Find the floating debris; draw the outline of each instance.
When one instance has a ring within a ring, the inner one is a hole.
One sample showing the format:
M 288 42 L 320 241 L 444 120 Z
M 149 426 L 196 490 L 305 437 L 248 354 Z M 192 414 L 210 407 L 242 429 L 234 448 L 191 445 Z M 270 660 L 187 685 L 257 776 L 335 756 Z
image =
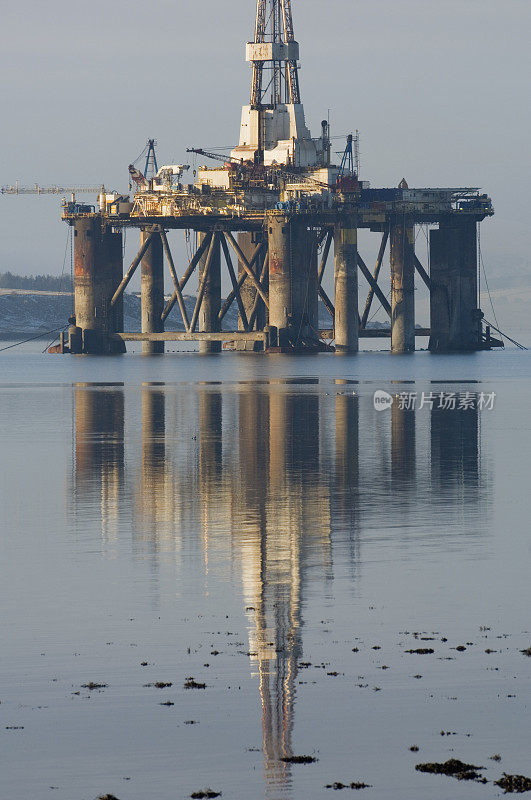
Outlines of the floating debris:
M 406 650 L 405 653 L 416 654 L 432 654 L 435 652 L 433 648 L 419 648 L 415 649 Z
M 531 790 L 531 779 L 521 775 L 511 775 L 504 773 L 503 777 L 499 781 L 495 781 L 495 785 L 499 786 L 507 793 L 523 793 Z
M 409 750 L 412 752 L 417 752 L 419 751 L 419 747 L 415 745 L 411 746 L 410 746 Z
M 531 647 L 529 647 L 527 648 L 520 651 L 520 652 L 525 655 L 529 657 L 531 657 Z
M 97 683 L 90 681 L 89 683 L 85 684 L 83 684 L 81 688 L 85 688 L 92 691 L 92 690 L 96 690 L 100 689 L 107 688 L 108 685 L 104 683 Z
M 467 764 L 457 759 L 450 759 L 444 763 L 432 762 L 417 764 L 415 768 L 417 771 L 435 774 L 442 774 L 454 777 L 460 780 L 474 780 L 484 782 L 487 781 L 479 775 L 478 770 L 484 769 L 484 767 Z
M 334 790 L 350 789 L 357 790 L 364 788 L 371 788 L 371 785 L 367 784 L 363 782 L 352 782 L 349 784 L 344 784 L 340 782 L 334 782 L 333 784 L 329 784 L 324 787 L 328 789 L 330 788 Z
M 204 683 L 196 682 L 193 677 L 188 677 L 185 682 L 184 684 L 184 688 L 187 689 L 205 689 L 206 687 L 206 683 Z
M 495 754 L 489 757 L 489 759 L 494 761 L 497 762 L 501 761 L 501 755 L 497 754 Z
M 222 792 L 218 792 L 214 791 L 209 788 L 205 788 L 204 790 L 200 790 L 193 793 L 189 796 L 195 800 L 201 800 L 205 798 L 214 798 L 222 796 Z
M 144 688 L 148 688 L 152 687 L 160 689 L 171 687 L 174 684 L 171 682 L 167 682 L 157 681 L 159 682 L 149 683 L 144 685 Z
M 286 763 L 301 764 L 307 764 L 316 762 L 319 760 L 315 757 L 306 755 L 299 755 L 297 756 L 291 756 L 281 757 L 280 760 Z

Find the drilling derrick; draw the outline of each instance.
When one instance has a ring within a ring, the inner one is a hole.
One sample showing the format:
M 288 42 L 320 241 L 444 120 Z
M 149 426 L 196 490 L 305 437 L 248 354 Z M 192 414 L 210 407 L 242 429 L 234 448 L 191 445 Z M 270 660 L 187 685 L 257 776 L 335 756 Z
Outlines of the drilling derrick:
M 300 96 L 298 70 L 299 46 L 294 37 L 294 33 L 290 0 L 257 0 L 254 40 L 246 44 L 246 59 L 251 65 L 252 70 L 250 104 L 242 107 L 239 144 L 231 153 L 231 157 L 265 165 L 278 164 L 299 167 L 314 167 L 323 164 L 323 139 L 313 139 L 305 123 L 304 111 Z

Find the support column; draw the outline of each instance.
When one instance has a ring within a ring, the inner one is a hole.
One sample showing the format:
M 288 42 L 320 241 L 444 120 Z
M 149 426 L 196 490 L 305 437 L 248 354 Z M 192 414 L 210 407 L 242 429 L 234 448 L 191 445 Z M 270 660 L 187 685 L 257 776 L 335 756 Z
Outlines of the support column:
M 76 327 L 80 329 L 81 337 L 81 352 L 91 354 L 109 353 L 109 342 L 108 335 L 111 330 L 111 311 L 110 307 L 111 291 L 110 271 L 105 256 L 105 249 L 103 241 L 101 216 L 97 215 L 76 219 L 74 227 L 75 286 L 74 291 Z
M 391 352 L 396 353 L 407 353 L 415 350 L 414 269 L 414 225 L 406 220 L 392 223 L 390 231 L 391 298 Z
M 141 262 L 141 332 L 146 333 L 154 333 L 163 332 L 164 326 L 161 317 L 164 305 L 163 251 L 162 242 L 159 232 L 155 232 Z M 153 342 L 147 341 L 142 343 L 142 354 L 156 354 L 164 352 L 164 342 Z M 150 231 L 142 229 L 141 236 L 142 243 L 149 235 Z
M 317 235 L 315 230 L 308 230 L 306 221 L 300 221 L 295 218 L 291 222 L 291 269 L 292 291 L 292 341 L 298 345 L 307 347 L 319 341 L 318 325 L 318 299 Z
M 307 224 L 285 215 L 271 214 L 268 218 L 269 260 L 269 311 L 270 347 L 316 349 L 318 345 L 317 293 L 317 260 L 315 232 L 307 230 Z
M 468 351 L 478 349 L 481 343 L 481 313 L 477 307 L 478 282 L 477 273 L 477 225 L 475 220 L 454 220 L 440 221 L 439 228 L 430 231 L 430 273 L 431 280 L 430 303 L 430 326 L 431 330 L 429 349 L 434 352 Z
M 268 226 L 269 252 L 269 309 L 270 343 L 271 347 L 284 347 L 289 345 L 289 333 L 288 329 L 292 303 L 290 249 L 290 218 L 282 215 L 270 215 L 267 222 Z
M 334 229 L 335 303 L 334 331 L 335 335 L 335 348 L 337 354 L 353 353 L 359 350 L 358 293 L 357 256 L 357 230 L 353 222 L 345 222 L 336 225 Z
M 220 243 L 217 237 L 213 246 L 214 250 L 210 265 L 209 273 L 206 280 L 203 297 L 198 319 L 198 331 L 203 332 L 220 332 L 221 324 L 218 317 L 221 306 L 221 270 Z M 219 353 L 221 349 L 221 342 L 199 342 L 199 352 L 204 354 L 209 353 Z M 199 262 L 198 269 L 200 282 L 204 271 L 208 255 L 208 247 Z M 206 234 L 200 233 L 198 237 L 198 245 L 200 246 Z
M 105 237 L 106 257 L 110 274 L 111 290 L 111 298 L 123 278 L 123 257 L 122 234 L 121 228 L 113 231 L 110 227 L 106 229 L 104 236 Z M 118 299 L 111 311 L 111 318 L 110 323 L 112 332 L 124 332 L 124 316 L 123 293 Z M 125 342 L 119 341 L 112 341 L 110 344 L 110 352 L 119 354 L 127 352 Z

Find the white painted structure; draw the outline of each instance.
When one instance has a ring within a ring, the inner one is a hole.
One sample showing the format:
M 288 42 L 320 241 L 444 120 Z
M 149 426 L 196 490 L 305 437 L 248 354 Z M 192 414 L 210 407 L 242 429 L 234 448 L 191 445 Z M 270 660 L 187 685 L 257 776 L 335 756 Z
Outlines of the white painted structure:
M 261 130 L 263 146 L 263 163 L 267 166 L 275 163 L 303 167 L 321 166 L 323 162 L 323 139 L 312 139 L 311 134 L 305 123 L 303 104 L 288 104 L 282 103 L 273 108 L 255 109 L 248 105 L 242 106 L 239 145 L 231 151 L 231 157 L 239 159 L 253 161 L 256 152 L 259 148 L 259 126 Z

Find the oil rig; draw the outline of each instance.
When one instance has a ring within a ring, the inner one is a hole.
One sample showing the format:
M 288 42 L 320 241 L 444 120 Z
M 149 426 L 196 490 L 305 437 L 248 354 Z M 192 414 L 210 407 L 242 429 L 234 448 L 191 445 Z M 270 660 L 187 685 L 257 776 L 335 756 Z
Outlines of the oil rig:
M 431 352 L 457 352 L 486 349 L 501 343 L 491 337 L 478 304 L 478 223 L 494 213 L 490 198 L 475 188 L 409 188 L 404 179 L 397 188 L 373 188 L 359 180 L 355 137 L 349 134 L 340 164 L 332 163 L 329 122 L 323 120 L 319 137 L 313 138 L 306 124 L 299 83 L 299 45 L 295 39 L 290 0 L 257 0 L 254 39 L 246 45 L 246 58 L 252 67 L 250 102 L 242 108 L 239 141 L 228 156 L 191 147 L 189 151 L 218 163 L 197 168 L 194 183 L 183 183 L 188 164 L 158 165 L 150 139 L 151 176 L 130 165 L 131 195 L 101 192 L 96 207 L 64 200 L 62 218 L 74 229 L 75 311 L 67 337 L 62 335 L 60 352 L 96 354 L 125 352 L 126 341 L 141 341 L 143 353 L 164 353 L 164 341 L 198 341 L 200 353 L 218 352 L 224 346 L 265 352 L 358 351 L 360 336 L 390 335 L 392 353 L 413 352 L 417 335 L 428 336 Z M 124 332 L 123 293 L 140 264 L 141 272 L 141 332 Z M 196 249 L 182 273 L 177 271 L 166 233 L 176 229 L 195 232 Z M 381 236 L 377 262 L 371 272 L 357 250 L 358 230 L 367 229 Z M 427 285 L 430 295 L 430 329 L 415 326 L 415 275 Z M 140 248 L 124 273 L 122 239 L 126 228 L 140 229 Z M 415 253 L 415 225 L 429 225 L 429 274 Z M 375 296 L 391 320 L 389 330 L 381 332 L 366 326 Z M 187 309 L 182 292 L 197 269 L 198 290 L 192 314 Z M 378 284 L 388 248 L 392 291 L 389 300 Z M 321 283 L 333 251 L 334 296 L 330 299 Z M 233 302 L 238 307 L 238 330 L 223 330 L 223 321 Z M 165 322 L 177 305 L 184 330 L 165 331 Z M 368 296 L 360 314 L 358 295 L 359 273 L 368 283 Z M 330 315 L 329 328 L 319 329 L 319 298 Z M 172 278 L 173 292 L 167 299 L 164 294 L 164 261 Z M 222 268 L 226 270 L 233 289 L 222 299 Z

